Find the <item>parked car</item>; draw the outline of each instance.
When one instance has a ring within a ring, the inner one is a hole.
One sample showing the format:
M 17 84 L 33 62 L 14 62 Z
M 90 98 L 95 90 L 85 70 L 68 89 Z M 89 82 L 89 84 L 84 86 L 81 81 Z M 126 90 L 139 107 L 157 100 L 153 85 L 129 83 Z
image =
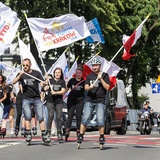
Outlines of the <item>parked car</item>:
M 117 134 L 125 134 L 127 130 L 127 127 L 130 123 L 128 119 L 127 121 L 128 108 L 129 108 L 128 106 L 125 89 L 124 84 L 122 80 L 117 79 L 117 83 L 115 87 L 112 90 L 108 91 L 108 95 L 109 99 L 106 99 L 106 105 L 107 109 L 106 116 L 105 130 L 105 134 L 110 134 L 111 129 L 112 130 L 116 131 Z M 90 122 L 87 126 L 87 129 L 93 130 L 97 130 L 98 128 L 96 120 L 96 116 L 95 111 L 94 109 L 91 116 Z M 74 115 L 71 127 L 71 129 L 75 129 L 76 127 L 76 118 Z
M 127 120 L 128 111 L 129 107 L 127 101 L 125 87 L 123 81 L 117 79 L 117 83 L 115 87 L 110 91 L 109 92 L 109 102 L 107 106 L 106 124 L 105 127 L 105 134 L 110 134 L 110 132 L 111 130 L 116 131 L 117 134 L 121 134 L 122 135 L 126 134 L 128 124 L 129 126 L 131 121 Z

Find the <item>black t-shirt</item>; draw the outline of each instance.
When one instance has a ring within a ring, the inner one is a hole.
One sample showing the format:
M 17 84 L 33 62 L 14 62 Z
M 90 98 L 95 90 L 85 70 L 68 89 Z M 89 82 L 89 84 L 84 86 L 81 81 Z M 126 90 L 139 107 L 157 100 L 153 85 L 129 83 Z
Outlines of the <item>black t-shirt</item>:
M 3 94 L 4 90 L 3 91 L 2 86 L 0 86 L 0 98 L 1 100 L 4 96 L 4 92 Z
M 70 79 L 67 85 L 68 88 L 71 89 L 70 94 L 69 92 L 69 97 L 67 98 L 72 98 L 70 99 L 84 97 L 84 88 L 85 82 L 83 78 L 79 81 L 76 80 L 76 78 L 71 78 L 73 79 Z
M 64 80 L 62 79 L 61 79 L 58 81 L 57 81 L 53 78 L 51 78 L 50 81 L 51 86 L 52 90 L 57 91 L 61 91 L 62 88 L 66 88 L 66 84 Z M 48 93 L 47 98 L 47 102 L 53 103 L 57 103 L 55 104 L 59 103 L 63 103 L 62 95 L 53 95 L 51 94 L 51 90 L 49 90 Z
M 5 105 L 10 105 L 11 102 L 10 97 L 10 89 L 8 84 L 6 87 L 5 85 L 6 94 L 7 92 L 7 97 L 2 103 Z
M 23 85 L 23 93 L 22 97 L 23 99 L 32 98 L 40 98 L 39 87 L 39 81 L 25 74 L 23 74 L 20 79 L 19 81 L 21 82 L 19 83 Z M 41 74 L 39 74 L 41 73 L 35 70 L 31 70 L 33 71 L 30 73 L 26 73 L 29 74 L 43 81 L 44 80 Z
M 86 98 L 86 102 L 99 103 L 105 103 L 106 94 L 107 92 L 105 88 L 103 86 L 100 80 L 99 79 L 96 83 L 94 88 L 88 91 L 87 97 Z M 86 84 L 90 85 L 94 83 L 97 78 L 98 75 L 93 73 L 93 72 L 87 76 L 85 83 Z M 109 77 L 107 73 L 103 73 L 102 76 L 103 80 L 108 84 L 110 84 L 110 82 Z

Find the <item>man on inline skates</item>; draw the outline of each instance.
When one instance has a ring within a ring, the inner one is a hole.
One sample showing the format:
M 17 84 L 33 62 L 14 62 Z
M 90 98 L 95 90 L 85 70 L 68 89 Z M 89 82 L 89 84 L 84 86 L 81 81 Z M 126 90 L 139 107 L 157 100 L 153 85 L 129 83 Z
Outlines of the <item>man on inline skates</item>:
M 96 112 L 97 122 L 98 127 L 100 136 L 99 139 L 100 146 L 104 146 L 103 145 L 105 141 L 104 133 L 105 125 L 105 121 L 106 109 L 105 102 L 107 90 L 109 90 L 110 84 L 109 76 L 107 73 L 103 73 L 100 71 L 101 63 L 102 63 L 100 59 L 97 57 L 95 57 L 91 62 L 93 72 L 88 75 L 85 82 L 85 90 L 88 92 L 84 106 L 84 110 L 80 128 L 80 134 L 77 140 L 78 144 L 78 148 L 80 148 L 80 144 L 81 144 L 83 140 L 83 136 L 85 132 L 87 124 L 89 123 L 92 112 L 92 111 L 95 107 Z
M 45 130 L 45 127 L 43 113 L 43 106 L 42 102 L 40 98 L 39 87 L 39 82 L 42 87 L 44 83 L 42 82 L 44 81 L 42 76 L 38 71 L 34 70 L 31 69 L 31 63 L 30 59 L 27 58 L 23 60 L 23 71 L 22 71 L 14 78 L 13 83 L 14 84 L 18 82 L 18 81 L 23 84 L 22 103 L 22 108 L 24 115 L 25 119 L 26 133 L 26 138 L 27 144 L 30 144 L 32 138 L 31 129 L 31 118 L 32 120 L 31 111 L 31 106 L 32 106 L 35 112 L 37 119 L 39 122 L 41 132 L 43 141 L 48 144 L 51 144 L 51 142 L 50 138 Z M 41 82 L 40 83 L 37 79 L 41 80 Z M 34 77 L 36 78 L 31 78 Z

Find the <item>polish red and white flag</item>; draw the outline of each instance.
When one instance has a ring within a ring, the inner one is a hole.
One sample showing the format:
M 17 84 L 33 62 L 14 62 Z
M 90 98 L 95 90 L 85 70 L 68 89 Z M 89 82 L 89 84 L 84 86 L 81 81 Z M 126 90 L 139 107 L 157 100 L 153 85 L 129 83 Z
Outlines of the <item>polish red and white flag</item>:
M 142 22 L 132 34 L 130 37 L 129 37 L 125 35 L 123 35 L 122 42 L 123 40 L 124 52 L 122 56 L 122 59 L 127 60 L 128 60 L 132 57 L 136 55 L 134 54 L 135 55 L 130 54 L 131 47 L 135 45 L 137 41 L 140 37 L 142 32 L 142 28 L 144 24 L 147 20 L 149 18 L 150 14 L 142 21 Z
M 115 88 L 116 82 L 116 77 L 119 72 L 122 69 L 119 66 L 112 62 L 110 64 L 105 58 L 98 55 L 95 57 L 99 57 L 97 58 L 101 59 L 102 63 L 101 66 L 101 71 L 106 72 L 104 73 L 108 73 L 110 80 L 110 91 L 114 86 Z M 87 75 L 91 73 L 92 71 L 92 66 L 91 62 L 94 57 L 92 58 L 88 61 L 88 62 L 83 65 L 83 78 L 86 79 Z

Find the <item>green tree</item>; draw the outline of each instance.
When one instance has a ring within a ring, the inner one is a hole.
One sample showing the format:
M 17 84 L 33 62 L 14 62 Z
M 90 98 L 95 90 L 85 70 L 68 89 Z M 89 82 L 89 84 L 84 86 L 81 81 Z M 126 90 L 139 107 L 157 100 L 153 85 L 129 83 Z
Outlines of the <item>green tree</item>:
M 105 40 L 105 45 L 99 44 L 93 50 L 93 45 L 89 45 L 86 41 L 78 41 L 70 46 L 71 52 L 75 54 L 75 57 L 80 56 L 79 63 L 84 63 L 88 59 L 94 54 L 101 50 L 100 55 L 104 57 L 109 61 L 119 49 L 122 45 L 122 38 L 123 34 L 131 35 L 133 32 L 148 14 L 151 13 L 150 17 L 144 25 L 143 28 L 142 35 L 133 48 L 132 46 L 131 53 L 138 55 L 127 61 L 122 60 L 123 51 L 120 52 L 114 60 L 114 62 L 122 68 L 122 69 L 118 75 L 118 77 L 124 80 L 126 86 L 130 85 L 129 84 L 129 80 L 133 79 L 131 85 L 133 98 L 133 108 L 139 107 L 138 98 L 138 91 L 146 82 L 150 82 L 150 78 L 157 78 L 158 72 L 157 67 L 156 67 L 159 63 L 160 39 L 160 18 L 159 14 L 160 8 L 160 1 L 154 0 L 150 1 L 146 0 L 82 0 L 71 0 L 71 12 L 79 16 L 84 16 L 87 22 L 88 21 L 96 17 L 99 21 Z M 48 0 L 44 1 L 34 0 L 24 0 L 18 1 L 8 0 L 10 7 L 18 13 L 18 16 L 21 20 L 21 24 L 19 30 L 21 39 L 27 41 L 27 37 L 29 36 L 29 43 L 31 43 L 31 49 L 38 63 L 38 53 L 34 44 L 34 42 L 30 32 L 29 31 L 28 25 L 24 16 L 23 11 L 26 11 L 28 17 L 35 17 L 50 18 L 61 15 L 69 13 L 69 1 L 65 0 Z M 66 47 L 60 47 L 62 48 L 55 49 L 48 51 L 46 55 L 46 59 L 49 59 L 51 56 L 56 58 L 64 51 Z
M 150 82 L 151 77 L 152 79 L 157 78 L 158 71 L 156 66 L 158 65 L 159 61 L 158 62 L 159 57 L 160 45 L 159 46 L 160 38 L 159 34 L 160 30 L 159 28 L 160 26 L 159 9 L 158 4 L 156 0 L 151 2 L 152 1 L 144 0 L 139 0 L 132 2 L 132 5 L 127 4 L 127 0 L 126 3 L 126 7 L 128 11 L 124 11 L 124 13 L 122 13 L 122 21 L 123 21 L 121 28 L 127 35 L 131 35 L 133 31 L 142 21 L 146 16 L 148 13 L 152 13 L 150 17 L 144 25 L 142 33 L 142 35 L 134 47 L 133 46 L 131 52 L 135 53 L 138 55 L 137 56 L 126 62 L 124 62 L 124 64 L 123 68 L 127 68 L 127 72 L 121 76 L 125 76 L 123 79 L 126 77 L 126 86 L 128 83 L 129 78 L 132 78 L 132 83 L 131 83 L 133 99 L 133 107 L 139 107 L 138 102 L 138 90 L 142 87 L 140 86 L 145 86 L 146 82 Z M 126 13 L 130 13 L 128 17 L 127 18 Z

